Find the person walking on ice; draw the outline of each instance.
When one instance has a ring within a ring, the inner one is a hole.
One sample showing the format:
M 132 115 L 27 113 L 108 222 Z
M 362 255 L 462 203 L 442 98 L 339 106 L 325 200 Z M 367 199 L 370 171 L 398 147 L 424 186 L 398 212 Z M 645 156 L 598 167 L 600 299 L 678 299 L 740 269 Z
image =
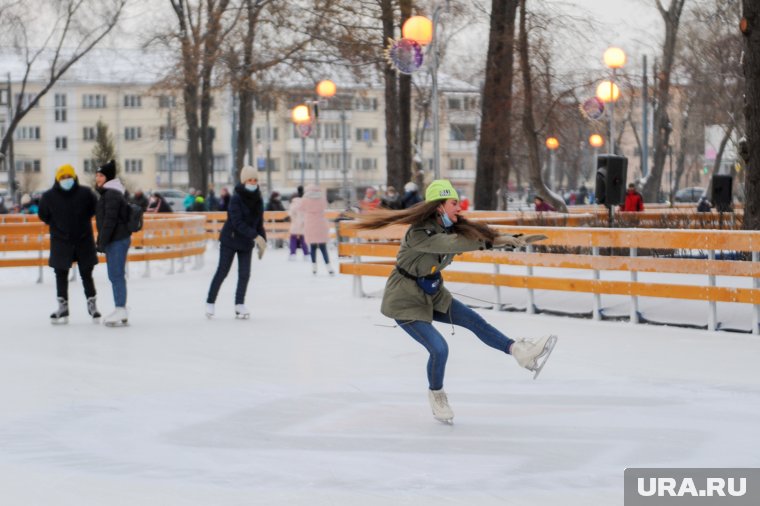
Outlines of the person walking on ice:
M 263 221 L 264 210 L 262 197 L 258 184 L 256 169 L 251 166 L 244 166 L 240 173 L 240 183 L 236 186 L 227 211 L 227 217 L 220 234 L 220 244 L 219 263 L 209 289 L 206 301 L 206 316 L 211 319 L 215 314 L 215 302 L 222 284 L 228 274 L 235 256 L 238 258 L 238 279 L 235 297 L 235 318 L 248 319 L 250 314 L 244 303 L 251 270 L 252 254 L 254 245 L 258 247 L 258 259 L 262 258 L 266 248 L 266 234 Z
M 379 210 L 355 216 L 359 229 L 376 229 L 395 224 L 410 224 L 401 243 L 394 268 L 386 283 L 381 308 L 384 315 L 395 320 L 398 325 L 430 353 L 427 364 L 428 398 L 435 419 L 452 424 L 454 416 L 443 387 L 448 348 L 446 340 L 433 325 L 432 321 L 461 326 L 471 331 L 487 345 L 514 357 L 520 366 L 532 371 L 537 377 L 556 343 L 556 336 L 545 336 L 533 341 L 511 339 L 490 324 L 476 312 L 454 298 L 444 285 L 441 271 L 451 263 L 455 255 L 468 251 L 495 249 L 514 249 L 547 238 L 543 235 L 521 236 L 501 234 L 486 225 L 468 221 L 458 215 L 461 209 L 456 191 L 448 180 L 435 180 L 426 188 L 424 201 L 404 210 Z
M 96 299 L 96 290 L 92 274 L 98 262 L 91 220 L 96 211 L 97 199 L 96 194 L 88 187 L 80 186 L 73 166 L 66 164 L 57 168 L 54 185 L 41 196 L 38 215 L 50 227 L 50 254 L 48 263 L 55 273 L 58 309 L 50 315 L 52 324 L 68 323 L 69 313 L 68 295 L 69 273 L 72 264 L 76 262 L 82 282 L 87 303 L 87 310 L 94 322 L 99 322 L 101 315 L 97 308 Z

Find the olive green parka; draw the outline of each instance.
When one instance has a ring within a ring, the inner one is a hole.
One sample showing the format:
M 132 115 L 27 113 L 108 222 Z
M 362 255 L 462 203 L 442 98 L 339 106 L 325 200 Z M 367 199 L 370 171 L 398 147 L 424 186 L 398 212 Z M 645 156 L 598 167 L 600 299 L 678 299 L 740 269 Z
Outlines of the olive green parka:
M 473 240 L 456 233 L 449 233 L 434 217 L 422 223 L 410 226 L 403 239 L 398 253 L 396 265 L 413 276 L 421 277 L 440 272 L 452 262 L 455 255 L 463 252 L 490 249 L 491 245 L 484 240 Z M 434 310 L 447 314 L 453 297 L 441 281 L 441 286 L 435 295 L 427 295 L 414 280 L 406 277 L 395 268 L 387 281 L 381 307 L 381 313 L 392 319 L 404 321 L 412 320 L 432 322 Z

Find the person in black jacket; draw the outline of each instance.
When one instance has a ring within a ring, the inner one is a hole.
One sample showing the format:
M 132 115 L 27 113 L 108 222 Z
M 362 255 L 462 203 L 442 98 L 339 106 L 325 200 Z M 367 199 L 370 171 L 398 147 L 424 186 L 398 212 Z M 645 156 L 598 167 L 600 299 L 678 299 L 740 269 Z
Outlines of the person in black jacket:
M 234 257 L 238 255 L 238 280 L 235 298 L 235 312 L 237 318 L 247 319 L 250 314 L 244 303 L 250 272 L 254 243 L 258 248 L 258 256 L 261 260 L 266 248 L 266 236 L 263 217 L 263 201 L 258 184 L 256 169 L 250 166 L 246 166 L 241 169 L 240 178 L 241 183 L 236 186 L 230 201 L 227 217 L 220 234 L 220 249 L 219 264 L 210 286 L 206 302 L 206 314 L 210 319 L 215 313 L 215 303 L 219 290 L 231 267 Z
M 115 307 L 114 312 L 105 317 L 104 322 L 107 326 L 117 326 L 126 325 L 128 321 L 128 314 L 126 306 L 127 298 L 127 288 L 125 275 L 127 255 L 131 240 L 131 232 L 127 229 L 128 211 L 128 205 L 124 196 L 125 190 L 120 180 L 116 178 L 116 163 L 112 160 L 98 168 L 96 175 L 97 190 L 100 195 L 96 208 L 96 223 L 98 232 L 97 243 L 97 250 L 105 253 L 109 280 L 112 285 Z
M 96 304 L 96 291 L 92 275 L 94 267 L 98 262 L 91 220 L 95 213 L 97 198 L 90 188 L 79 185 L 75 169 L 68 163 L 57 168 L 54 185 L 41 196 L 38 217 L 50 227 L 50 252 L 48 264 L 55 272 L 58 309 L 50 315 L 52 324 L 68 323 L 69 312 L 68 301 L 68 276 L 72 263 L 76 261 L 87 300 L 87 310 L 95 322 L 101 317 Z
M 173 211 L 171 207 L 159 192 L 155 192 L 150 196 L 148 207 L 145 212 L 152 213 L 172 213 Z

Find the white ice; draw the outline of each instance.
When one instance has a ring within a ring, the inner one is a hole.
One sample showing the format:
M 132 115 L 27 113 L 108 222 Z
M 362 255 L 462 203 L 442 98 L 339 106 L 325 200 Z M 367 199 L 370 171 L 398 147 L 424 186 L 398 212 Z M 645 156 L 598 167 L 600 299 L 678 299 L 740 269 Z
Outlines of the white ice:
M 425 350 L 379 313 L 379 298 L 353 298 L 351 277 L 327 275 L 322 264 L 316 278 L 305 261 L 288 262 L 285 250 L 269 250 L 262 261 L 255 259 L 247 299 L 251 320 L 234 320 L 235 265 L 223 287 L 214 320 L 204 318 L 205 295 L 218 257 L 211 245 L 200 270 L 189 260 L 183 273 L 168 274 L 169 261 L 151 263 L 151 277 L 143 277 L 144 264 L 132 264 L 129 282 L 130 327 L 110 329 L 90 323 L 79 280 L 70 286 L 71 323 L 53 327 L 47 317 L 56 305 L 52 271 L 46 268 L 44 284 L 36 284 L 37 269 L 0 269 L 2 332 L 0 339 L 0 504 L 14 506 L 259 505 L 623 505 L 623 470 L 628 467 L 760 467 L 760 338 L 751 335 L 483 310 L 484 317 L 512 337 L 530 337 L 556 332 L 560 343 L 537 381 L 511 358 L 481 344 L 468 330 L 439 326 L 451 346 L 445 386 L 456 417 L 452 427 L 434 421 L 426 399 Z M 666 315 L 670 307 L 679 321 L 691 315 L 703 324 L 707 304 L 687 308 L 667 299 L 649 299 L 641 303 Z M 103 265 L 95 269 L 101 311 L 112 310 L 110 286 Z M 493 291 L 458 285 L 455 291 L 488 300 Z M 554 292 L 551 301 L 571 307 L 578 296 Z M 383 280 L 367 279 L 364 289 L 377 296 Z

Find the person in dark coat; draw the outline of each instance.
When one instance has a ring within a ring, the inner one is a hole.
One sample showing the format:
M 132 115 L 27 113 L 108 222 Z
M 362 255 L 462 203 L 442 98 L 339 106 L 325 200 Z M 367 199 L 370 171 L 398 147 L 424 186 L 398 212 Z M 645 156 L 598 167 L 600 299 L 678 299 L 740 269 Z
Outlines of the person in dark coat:
M 171 207 L 161 194 L 155 191 L 151 197 L 146 212 L 153 213 L 172 213 L 173 211 Z
M 213 188 L 209 188 L 208 195 L 206 199 L 207 211 L 219 211 L 219 206 L 220 202 L 218 197 L 216 196 Z
M 96 208 L 96 222 L 98 233 L 96 246 L 98 251 L 105 252 L 108 276 L 112 286 L 115 308 L 114 312 L 105 317 L 104 322 L 107 326 L 118 326 L 127 324 L 128 316 L 126 305 L 127 300 L 126 269 L 127 254 L 131 241 L 131 233 L 127 227 L 128 215 L 128 205 L 124 196 L 125 188 L 116 176 L 116 162 L 112 160 L 98 168 L 96 175 L 97 190 L 100 195 Z
M 423 201 L 418 192 L 418 188 L 416 184 L 412 182 L 405 183 L 404 189 L 405 193 L 401 199 L 402 208 L 407 209 L 418 203 Z
M 149 204 L 148 198 L 146 197 L 141 189 L 137 189 L 131 198 L 130 201 L 135 204 L 141 207 L 143 211 L 147 211 L 146 210 Z
M 285 211 L 285 208 L 282 202 L 281 197 L 279 192 L 273 191 L 267 204 L 265 210 L 268 211 Z M 283 239 L 276 239 L 274 242 L 274 246 L 277 250 L 283 247 Z M 286 222 L 290 220 L 287 216 L 283 219 L 274 220 L 277 222 Z
M 247 319 L 250 314 L 244 303 L 249 279 L 254 245 L 258 247 L 258 258 L 262 258 L 266 248 L 266 236 L 263 217 L 264 209 L 262 196 L 259 188 L 256 169 L 250 166 L 246 166 L 241 169 L 240 178 L 241 183 L 236 186 L 230 201 L 227 217 L 220 234 L 220 248 L 219 263 L 208 292 L 206 303 L 206 314 L 210 319 L 215 313 L 215 302 L 222 284 L 228 274 L 235 256 L 238 256 L 238 280 L 235 298 L 235 317 Z
M 57 168 L 54 185 L 41 196 L 38 217 L 50 227 L 50 253 L 47 265 L 53 268 L 55 273 L 58 309 L 50 315 L 52 324 L 68 323 L 69 312 L 68 301 L 68 287 L 69 271 L 73 263 L 77 263 L 85 294 L 88 312 L 95 321 L 101 316 L 97 308 L 96 299 L 96 290 L 92 275 L 94 267 L 98 263 L 91 220 L 95 213 L 97 198 L 94 192 L 88 187 L 80 186 L 74 168 L 68 163 Z
M 219 201 L 218 208 L 219 211 L 227 211 L 229 207 L 231 196 L 228 189 L 224 186 L 220 191 Z

